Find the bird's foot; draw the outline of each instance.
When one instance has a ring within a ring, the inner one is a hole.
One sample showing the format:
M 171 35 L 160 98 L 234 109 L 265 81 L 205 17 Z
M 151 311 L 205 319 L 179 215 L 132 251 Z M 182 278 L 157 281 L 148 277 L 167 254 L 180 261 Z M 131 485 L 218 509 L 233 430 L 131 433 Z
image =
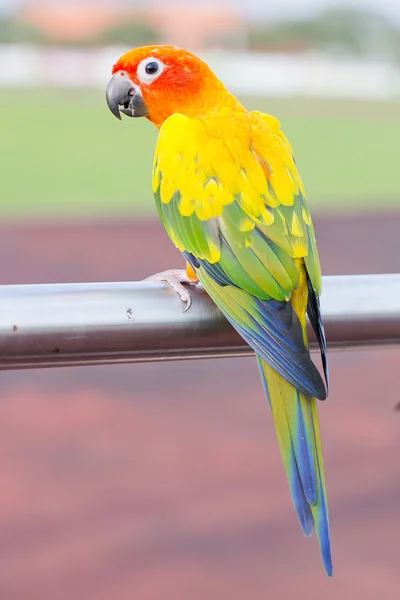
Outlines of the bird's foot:
M 197 284 L 199 280 L 190 278 L 185 270 L 172 269 L 150 276 L 143 281 L 165 282 L 168 283 L 186 305 L 184 312 L 185 312 L 190 308 L 192 301 L 189 290 L 182 284 L 187 283 L 193 285 Z

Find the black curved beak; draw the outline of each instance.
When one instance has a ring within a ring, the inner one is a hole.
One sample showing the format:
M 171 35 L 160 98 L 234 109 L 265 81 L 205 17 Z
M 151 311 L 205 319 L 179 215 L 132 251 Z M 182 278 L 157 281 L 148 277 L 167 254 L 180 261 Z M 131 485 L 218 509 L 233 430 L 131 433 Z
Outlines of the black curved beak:
M 141 117 L 150 114 L 144 101 L 139 87 L 132 82 L 127 77 L 116 74 L 110 79 L 106 89 L 106 98 L 109 109 L 117 118 L 121 120 L 120 112 L 121 112 L 130 117 Z M 125 107 L 122 109 L 118 108 L 121 106 Z

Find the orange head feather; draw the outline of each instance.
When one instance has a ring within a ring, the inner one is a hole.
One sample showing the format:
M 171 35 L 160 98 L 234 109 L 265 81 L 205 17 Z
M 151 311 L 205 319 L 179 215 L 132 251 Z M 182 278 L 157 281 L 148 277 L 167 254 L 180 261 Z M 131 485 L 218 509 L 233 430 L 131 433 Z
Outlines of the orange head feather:
M 147 118 L 159 127 L 171 114 L 180 113 L 192 117 L 198 117 L 213 114 L 221 103 L 225 105 L 237 103 L 206 63 L 187 51 L 169 45 L 158 45 L 138 48 L 130 51 L 123 55 L 114 66 L 112 71 L 113 75 L 121 75 L 127 78 L 139 89 L 148 112 Z

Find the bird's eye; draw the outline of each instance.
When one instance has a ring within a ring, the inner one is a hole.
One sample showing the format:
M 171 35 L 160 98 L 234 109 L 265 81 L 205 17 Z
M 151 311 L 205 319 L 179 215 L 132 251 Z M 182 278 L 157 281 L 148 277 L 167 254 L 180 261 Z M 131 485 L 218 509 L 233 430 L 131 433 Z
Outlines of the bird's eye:
M 137 76 L 141 83 L 148 84 L 152 83 L 156 79 L 160 76 L 164 69 L 165 65 L 162 61 L 155 57 L 151 56 L 141 61 L 137 68 Z
M 151 62 L 150 62 L 145 66 L 145 70 L 148 75 L 154 75 L 158 72 L 159 68 L 159 66 L 157 62 L 153 61 Z

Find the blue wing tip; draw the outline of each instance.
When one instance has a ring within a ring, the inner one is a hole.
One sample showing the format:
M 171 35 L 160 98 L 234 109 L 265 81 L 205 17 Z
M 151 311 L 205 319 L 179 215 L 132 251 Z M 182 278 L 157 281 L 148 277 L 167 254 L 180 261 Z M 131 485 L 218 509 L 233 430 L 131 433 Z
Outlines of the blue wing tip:
M 330 542 L 330 537 L 328 531 L 325 540 L 321 540 L 322 542 L 320 544 L 322 557 L 325 569 L 328 576 L 331 577 L 333 572 L 332 560 Z
M 333 573 L 332 559 L 331 558 L 330 551 L 328 556 L 324 556 L 324 564 L 326 572 L 329 577 L 332 577 Z

